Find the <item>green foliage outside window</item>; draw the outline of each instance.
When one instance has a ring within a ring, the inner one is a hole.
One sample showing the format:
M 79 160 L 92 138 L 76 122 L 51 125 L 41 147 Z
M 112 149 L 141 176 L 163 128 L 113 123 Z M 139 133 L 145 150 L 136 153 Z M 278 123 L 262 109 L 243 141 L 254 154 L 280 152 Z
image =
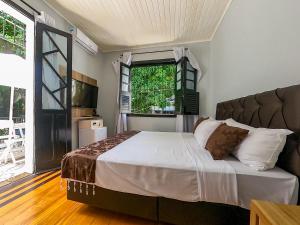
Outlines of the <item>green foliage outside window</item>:
M 9 118 L 10 103 L 11 87 L 2 85 L 0 85 L 0 120 L 8 120 Z
M 21 88 L 14 88 L 13 112 L 13 119 L 14 123 L 21 123 L 25 122 L 25 108 L 26 90 Z M 0 120 L 9 120 L 10 103 L 11 91 L 11 87 L 2 85 L 0 85 Z M 8 135 L 8 130 L 6 129 L 0 129 L 0 136 L 4 135 Z
M 14 91 L 13 112 L 13 119 L 15 123 L 25 122 L 25 106 L 26 94 L 26 90 L 22 88 L 15 88 Z
M 0 120 L 8 120 L 9 118 L 10 100 L 10 94 L 11 88 L 7 86 L 0 85 Z M 0 129 L 0 136 L 7 135 L 8 135 L 8 129 Z
M 175 81 L 174 81 L 176 70 L 176 66 L 173 64 L 163 64 L 165 65 L 138 66 L 134 66 L 131 70 L 131 96 L 132 100 L 131 105 L 131 113 L 154 114 L 174 114 L 174 85 Z
M 25 43 L 26 39 L 26 25 L 21 22 L 8 14 L 2 11 L 0 11 L 0 53 L 15 54 L 20 56 L 23 58 L 27 57 L 26 56 L 26 47 Z

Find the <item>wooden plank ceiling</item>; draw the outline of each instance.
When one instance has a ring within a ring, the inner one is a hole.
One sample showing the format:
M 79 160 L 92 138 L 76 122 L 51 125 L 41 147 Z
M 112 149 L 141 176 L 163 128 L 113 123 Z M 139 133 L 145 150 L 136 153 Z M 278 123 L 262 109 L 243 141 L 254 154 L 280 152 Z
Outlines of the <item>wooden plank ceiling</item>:
M 53 7 L 92 38 L 104 52 L 154 46 L 162 46 L 207 41 L 211 40 L 231 1 L 232 0 L 45 0 Z

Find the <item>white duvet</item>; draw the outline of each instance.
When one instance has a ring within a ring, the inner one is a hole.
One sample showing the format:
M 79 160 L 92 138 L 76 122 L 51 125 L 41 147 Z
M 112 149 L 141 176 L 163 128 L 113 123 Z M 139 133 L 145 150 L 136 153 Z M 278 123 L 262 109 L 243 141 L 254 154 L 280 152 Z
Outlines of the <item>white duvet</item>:
M 185 133 L 152 132 L 141 132 L 102 155 L 98 159 L 96 169 L 96 185 L 117 191 L 150 196 L 161 196 L 186 201 L 196 202 L 197 201 L 207 201 L 232 204 L 237 204 L 237 185 L 235 171 L 226 161 L 214 161 L 208 151 L 200 149 L 192 134 Z
M 244 176 L 248 168 L 240 165 L 241 163 L 235 160 L 213 160 L 209 152 L 199 146 L 193 134 L 187 133 L 161 132 L 149 132 L 143 131 L 134 136 L 98 157 L 96 167 L 96 185 L 105 188 L 116 191 L 136 194 L 148 196 L 158 196 L 191 202 L 203 201 L 228 204 L 233 205 L 239 205 L 248 209 L 252 194 L 260 196 L 260 188 L 256 187 L 255 192 L 251 192 L 252 189 L 240 190 L 238 180 L 245 180 Z M 296 177 L 279 169 L 280 173 L 284 177 L 286 190 L 282 190 L 274 195 L 277 201 L 284 203 L 295 203 L 297 198 L 298 182 Z M 256 176 L 252 176 L 256 171 L 251 174 L 251 182 L 255 182 Z M 241 167 L 242 173 L 238 174 Z M 273 179 L 271 184 L 274 185 Z M 269 172 L 265 172 L 266 176 Z

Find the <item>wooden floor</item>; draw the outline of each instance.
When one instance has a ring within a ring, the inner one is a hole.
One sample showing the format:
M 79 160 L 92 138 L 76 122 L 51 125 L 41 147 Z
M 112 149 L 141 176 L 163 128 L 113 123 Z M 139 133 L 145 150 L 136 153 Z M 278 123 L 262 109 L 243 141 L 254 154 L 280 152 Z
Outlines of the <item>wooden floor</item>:
M 58 224 L 69 224 L 74 225 L 78 224 L 85 225 L 95 224 L 102 225 L 156 225 L 156 223 L 128 216 L 113 213 L 79 203 L 67 200 L 66 197 L 66 193 L 65 182 L 63 185 L 63 189 L 60 188 L 60 171 L 51 172 L 36 176 L 17 186 L 1 192 L 0 195 L 0 225 L 27 224 L 43 224 L 47 225 Z

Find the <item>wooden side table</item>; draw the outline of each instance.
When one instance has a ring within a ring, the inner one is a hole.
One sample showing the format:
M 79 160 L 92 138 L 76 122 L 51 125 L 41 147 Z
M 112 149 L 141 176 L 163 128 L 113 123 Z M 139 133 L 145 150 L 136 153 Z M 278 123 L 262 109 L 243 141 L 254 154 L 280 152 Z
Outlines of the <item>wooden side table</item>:
M 262 201 L 252 200 L 251 205 L 250 221 L 250 225 L 300 225 L 300 206 L 290 205 L 278 204 L 270 202 Z

